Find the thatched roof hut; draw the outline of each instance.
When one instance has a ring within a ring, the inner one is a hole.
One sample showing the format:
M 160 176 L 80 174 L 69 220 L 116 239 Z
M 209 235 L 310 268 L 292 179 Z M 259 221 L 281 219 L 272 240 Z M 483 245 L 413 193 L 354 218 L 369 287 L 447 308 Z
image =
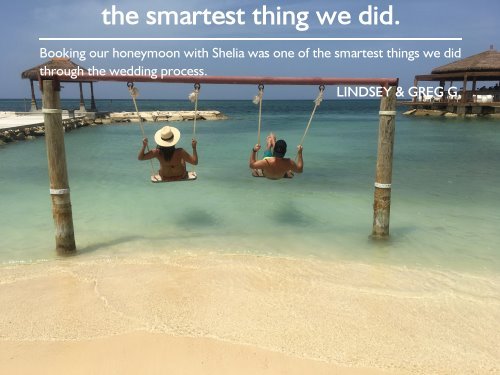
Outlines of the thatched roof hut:
M 491 46 L 489 50 L 465 58 L 433 69 L 430 75 L 415 75 L 414 86 L 418 86 L 420 81 L 430 81 L 439 82 L 439 86 L 444 87 L 448 81 L 451 87 L 455 81 L 462 85 L 459 94 L 461 103 L 473 102 L 476 95 L 476 86 L 479 81 L 487 82 L 500 81 L 500 53 Z M 500 95 L 497 89 L 492 88 L 487 94 L 493 95 L 495 103 Z M 472 83 L 472 87 L 467 89 L 468 83 Z M 416 102 L 418 98 L 414 97 L 413 101 Z
M 430 74 L 416 75 L 414 81 L 414 94 L 410 105 L 415 109 L 428 109 L 440 111 L 446 111 L 460 115 L 486 115 L 500 113 L 500 53 L 491 46 L 489 50 L 434 68 Z M 437 82 L 440 86 L 433 84 L 429 86 L 425 85 L 418 86 L 422 82 Z
M 43 63 L 22 72 L 21 79 L 30 79 L 32 101 L 31 99 L 31 110 L 33 111 L 37 110 L 37 106 L 33 82 L 39 80 L 40 76 L 40 71 L 46 68 L 50 71 L 56 71 L 59 69 L 66 72 L 71 71 L 79 72 L 77 77 L 73 79 L 66 78 L 60 81 L 69 82 L 78 82 L 80 87 L 80 111 L 86 111 L 85 107 L 82 84 L 84 82 L 90 83 L 91 97 L 91 111 L 97 111 L 96 107 L 93 89 L 93 83 L 97 81 L 96 79 L 89 78 L 88 71 L 87 69 L 75 63 L 68 58 L 54 58 Z M 69 76 L 69 73 L 64 74 Z
M 431 74 L 437 74 L 475 72 L 500 72 L 500 52 L 493 49 L 491 49 L 481 53 L 438 67 L 432 70 Z
M 422 81 L 437 81 L 441 82 L 452 81 L 461 81 L 465 82 L 480 81 L 496 81 L 500 80 L 500 53 L 491 46 L 489 50 L 483 52 L 433 69 L 431 74 L 415 76 L 415 82 Z

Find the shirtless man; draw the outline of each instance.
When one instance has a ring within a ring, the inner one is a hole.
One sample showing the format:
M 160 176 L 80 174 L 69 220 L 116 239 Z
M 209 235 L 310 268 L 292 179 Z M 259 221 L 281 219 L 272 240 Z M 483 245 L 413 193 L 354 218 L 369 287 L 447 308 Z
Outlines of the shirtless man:
M 275 144 L 273 157 L 267 157 L 262 160 L 256 160 L 256 153 L 260 150 L 261 146 L 258 144 L 255 145 L 251 152 L 249 165 L 252 170 L 252 174 L 255 176 L 263 176 L 269 179 L 277 180 L 278 179 L 289 177 L 289 171 L 298 173 L 302 173 L 303 167 L 302 146 L 298 145 L 298 158 L 297 163 L 290 159 L 284 157 L 288 146 L 284 140 L 278 140 Z
M 191 155 L 182 148 L 176 149 L 175 144 L 180 140 L 180 133 L 178 129 L 170 126 L 166 126 L 155 133 L 155 141 L 158 145 L 157 148 L 145 153 L 145 150 L 148 144 L 148 139 L 144 137 L 142 147 L 139 152 L 138 156 L 138 160 L 148 160 L 156 158 L 160 161 L 159 177 L 163 181 L 173 181 L 185 179 L 188 175 L 186 169 L 186 162 L 194 165 L 198 165 L 197 142 L 194 138 L 192 141 L 193 155 Z

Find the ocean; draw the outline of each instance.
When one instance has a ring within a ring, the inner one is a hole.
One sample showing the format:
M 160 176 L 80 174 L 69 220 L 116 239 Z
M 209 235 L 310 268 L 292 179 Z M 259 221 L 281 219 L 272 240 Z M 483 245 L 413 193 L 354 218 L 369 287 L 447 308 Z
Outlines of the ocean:
M 199 110 L 218 110 L 229 116 L 227 121 L 197 121 L 199 162 L 196 181 L 161 184 L 149 183 L 150 163 L 136 160 L 142 138 L 138 123 L 116 124 L 81 128 L 64 134 L 76 240 L 79 256 L 101 258 L 142 254 L 187 253 L 206 252 L 350 261 L 366 264 L 385 264 L 487 274 L 500 272 L 500 123 L 494 120 L 480 119 L 417 118 L 402 116 L 403 108 L 398 107 L 394 155 L 390 239 L 376 242 L 370 238 L 373 215 L 373 188 L 377 150 L 379 101 L 375 100 L 325 100 L 318 109 L 304 143 L 304 173 L 289 180 L 272 181 L 252 177 L 248 167 L 249 152 L 257 140 L 257 107 L 250 101 L 199 101 Z M 37 262 L 56 259 L 44 138 L 0 146 L 0 190 L 3 196 L 0 223 L 0 262 L 4 264 Z M 262 142 L 271 130 L 288 143 L 288 156 L 294 157 L 313 107 L 313 101 L 265 101 L 263 105 Z M 193 105 L 188 101 L 138 100 L 139 110 L 193 110 Z M 97 100 L 99 110 L 133 111 L 131 100 Z M 182 135 L 179 145 L 191 152 L 192 122 L 175 122 Z M 0 100 L 0 111 L 25 109 L 27 102 L 22 100 Z M 152 144 L 154 133 L 166 123 L 145 123 L 145 131 Z M 63 100 L 63 108 L 78 108 L 78 101 Z

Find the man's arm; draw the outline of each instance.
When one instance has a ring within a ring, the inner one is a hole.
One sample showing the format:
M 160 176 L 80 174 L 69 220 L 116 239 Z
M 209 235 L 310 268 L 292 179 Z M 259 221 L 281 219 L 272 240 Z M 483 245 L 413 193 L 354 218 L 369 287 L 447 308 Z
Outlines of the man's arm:
M 261 146 L 258 144 L 256 144 L 252 149 L 251 155 L 250 156 L 249 167 L 253 169 L 257 169 L 262 168 L 263 165 L 262 160 L 256 161 L 256 155 L 259 150 L 260 150 Z
M 300 144 L 297 148 L 297 163 L 296 163 L 292 160 L 290 160 L 291 164 L 291 170 L 294 172 L 298 173 L 302 173 L 303 171 L 303 158 L 302 154 L 303 148 Z

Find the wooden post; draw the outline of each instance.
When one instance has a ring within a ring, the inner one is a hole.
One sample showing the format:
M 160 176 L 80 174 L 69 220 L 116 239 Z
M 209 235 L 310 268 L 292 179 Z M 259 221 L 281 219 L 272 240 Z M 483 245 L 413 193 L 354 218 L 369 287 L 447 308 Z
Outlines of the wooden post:
M 52 202 L 52 207 L 53 217 L 56 229 L 56 252 L 61 255 L 72 253 L 76 251 L 72 215 L 72 211 L 67 173 L 66 159 L 64 141 L 64 134 L 62 122 L 62 113 L 60 103 L 60 85 L 58 80 L 42 80 L 43 102 L 43 108 L 45 128 L 45 135 L 48 163 L 48 171 L 50 183 L 50 191 Z
M 415 76 L 414 81 L 414 86 L 416 89 L 417 94 L 418 92 L 418 84 L 419 82 Z M 415 95 L 412 100 L 416 103 L 417 101 L 418 103 L 419 96 L 420 95 Z
M 93 82 L 90 82 L 91 98 L 91 111 L 96 112 L 97 112 L 96 104 L 95 102 L 93 86 Z
M 35 92 L 34 87 L 33 80 L 30 79 L 31 93 L 31 106 L 30 111 L 37 111 L 38 109 L 36 101 Z
M 391 86 L 388 95 L 384 95 L 381 99 L 380 110 L 378 150 L 375 181 L 373 226 L 372 235 L 373 238 L 387 238 L 389 234 L 390 205 L 391 193 L 393 152 L 395 129 L 396 105 L 396 94 L 397 86 Z
M 461 102 L 464 103 L 468 102 L 467 101 L 467 82 L 467 74 L 464 75 L 463 83 L 462 98 Z
M 83 91 L 82 82 L 79 82 L 80 101 L 80 112 L 86 112 L 86 110 L 84 100 Z

